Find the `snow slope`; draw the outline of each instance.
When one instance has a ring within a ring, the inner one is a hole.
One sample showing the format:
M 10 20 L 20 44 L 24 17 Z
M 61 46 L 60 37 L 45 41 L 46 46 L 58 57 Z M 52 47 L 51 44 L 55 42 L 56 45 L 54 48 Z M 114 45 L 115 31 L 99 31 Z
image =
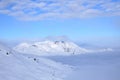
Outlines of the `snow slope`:
M 65 76 L 66 78 L 72 70 L 70 66 L 62 64 L 63 63 L 59 63 L 45 58 L 40 57 L 36 57 L 32 55 L 26 55 L 17 53 L 14 51 L 1 45 L 0 46 L 0 80 L 64 80 Z
M 0 80 L 75 80 L 73 79 L 78 80 L 120 80 L 119 73 L 120 73 L 119 68 L 120 64 L 119 63 L 120 59 L 120 55 L 116 55 L 115 52 L 114 52 L 110 54 L 106 54 L 106 52 L 104 51 L 110 51 L 112 50 L 108 48 L 106 49 L 96 50 L 96 52 L 105 52 L 104 54 L 89 54 L 66 56 L 47 56 L 42 57 L 42 56 L 35 55 L 36 53 L 27 54 L 23 54 L 15 51 L 7 47 L 0 44 Z M 33 48 L 29 48 L 31 46 L 38 47 L 38 45 L 41 49 L 41 47 L 45 46 L 45 47 L 48 46 L 47 42 L 46 41 L 46 46 L 45 45 L 45 43 L 41 42 L 35 42 L 34 44 L 37 43 L 35 44 L 37 45 L 33 45 L 33 43 L 27 44 L 25 43 L 21 46 L 25 47 L 29 47 L 28 48 L 29 52 L 36 49 Z M 58 42 L 60 43 L 54 43 L 55 44 L 62 45 L 62 42 Z M 68 54 L 72 54 L 69 52 L 64 52 L 63 50 L 63 53 Z M 54 46 L 53 43 L 49 45 L 49 46 Z M 55 54 L 54 50 L 53 49 L 53 54 Z M 59 48 L 58 46 L 58 52 L 60 47 Z M 75 47 L 78 48 L 80 47 Z M 54 48 L 49 48 L 52 49 Z M 55 49 L 57 52 L 56 48 Z M 69 45 L 68 47 L 70 47 Z M 43 43 L 43 46 L 42 45 Z M 23 49 L 24 51 L 24 48 Z M 26 48 L 25 49 L 26 51 Z M 48 50 L 49 52 L 49 49 Z M 95 53 L 95 50 L 94 51 Z M 51 53 L 52 55 L 52 52 Z

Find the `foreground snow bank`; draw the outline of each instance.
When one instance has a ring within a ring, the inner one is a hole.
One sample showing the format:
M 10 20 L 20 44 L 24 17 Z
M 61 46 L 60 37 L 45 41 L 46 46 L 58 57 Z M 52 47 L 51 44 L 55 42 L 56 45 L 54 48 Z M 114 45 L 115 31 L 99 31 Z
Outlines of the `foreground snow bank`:
M 29 55 L 24 55 L 17 53 L 14 51 L 10 49 L 0 45 L 0 80 L 64 80 L 65 76 L 66 78 L 72 70 L 70 66 L 66 65 L 64 65 L 60 63 L 47 59 L 39 57 L 31 56 L 33 55 L 27 56 Z

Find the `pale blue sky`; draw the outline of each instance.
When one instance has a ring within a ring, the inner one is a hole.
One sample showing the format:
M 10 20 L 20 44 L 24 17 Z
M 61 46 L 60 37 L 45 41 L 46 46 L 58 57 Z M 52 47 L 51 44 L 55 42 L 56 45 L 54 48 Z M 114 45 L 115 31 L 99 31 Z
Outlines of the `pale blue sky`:
M 112 41 L 117 41 L 114 39 L 120 40 L 120 23 L 119 25 L 120 19 L 120 1 L 118 0 L 106 0 L 108 1 L 100 0 L 102 1 L 96 0 L 92 0 L 94 1 L 88 0 L 83 1 L 81 0 L 71 0 L 71 2 L 68 0 L 60 1 L 55 0 L 51 0 L 51 2 L 47 0 L 43 2 L 39 2 L 39 0 L 34 0 L 36 1 L 31 0 L 27 0 L 23 2 L 19 2 L 19 0 L 13 1 L 15 2 L 5 0 L 1 0 L 0 3 L 0 38 L 9 40 L 24 39 L 41 38 L 49 36 L 67 36 L 71 38 L 73 40 L 86 40 L 105 39 L 106 42 L 108 39 L 112 39 Z M 26 4 L 29 2 L 31 4 Z

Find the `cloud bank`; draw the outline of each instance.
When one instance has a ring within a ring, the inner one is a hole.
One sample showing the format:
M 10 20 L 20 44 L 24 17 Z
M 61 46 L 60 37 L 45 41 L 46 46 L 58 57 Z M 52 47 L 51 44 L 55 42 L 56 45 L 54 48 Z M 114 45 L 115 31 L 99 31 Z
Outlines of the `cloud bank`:
M 106 0 L 0 0 L 0 14 L 6 14 L 10 16 L 12 16 L 16 18 L 21 20 L 34 21 L 48 19 L 60 18 L 60 19 L 83 18 L 97 17 L 102 16 L 120 16 L 120 1 Z

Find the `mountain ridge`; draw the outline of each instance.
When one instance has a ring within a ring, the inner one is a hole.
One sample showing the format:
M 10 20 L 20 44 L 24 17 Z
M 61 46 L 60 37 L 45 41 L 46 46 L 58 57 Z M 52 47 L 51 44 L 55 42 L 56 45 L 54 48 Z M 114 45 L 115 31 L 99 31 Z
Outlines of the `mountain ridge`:
M 64 53 L 64 55 L 74 54 L 78 54 L 79 52 L 79 54 L 88 52 L 88 50 L 84 48 L 79 47 L 79 46 L 72 42 L 68 41 L 53 41 L 48 40 L 44 41 L 30 43 L 22 43 L 18 45 L 15 47 L 14 46 L 14 50 L 22 53 L 37 53 L 42 55 L 44 53 Z
M 113 51 L 113 49 L 109 48 L 97 49 L 93 50 L 95 49 L 88 49 L 81 47 L 73 42 L 69 41 L 62 41 L 64 40 L 56 41 L 47 40 L 43 41 L 39 41 L 30 43 L 26 42 L 21 43 L 14 47 L 13 49 L 18 52 L 28 54 L 33 54 L 43 56 L 48 56 L 53 55 L 51 56 L 58 55 L 75 55 L 89 53 L 100 52 L 109 51 Z

